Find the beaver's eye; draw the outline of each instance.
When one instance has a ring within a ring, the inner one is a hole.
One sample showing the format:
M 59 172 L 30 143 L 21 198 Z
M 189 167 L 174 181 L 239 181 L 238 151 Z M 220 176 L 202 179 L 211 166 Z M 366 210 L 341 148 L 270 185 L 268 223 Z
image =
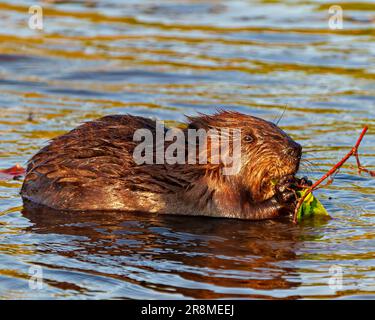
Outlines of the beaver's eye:
M 254 141 L 253 135 L 252 137 L 250 134 L 247 134 L 246 136 L 245 134 L 244 141 L 249 143 Z

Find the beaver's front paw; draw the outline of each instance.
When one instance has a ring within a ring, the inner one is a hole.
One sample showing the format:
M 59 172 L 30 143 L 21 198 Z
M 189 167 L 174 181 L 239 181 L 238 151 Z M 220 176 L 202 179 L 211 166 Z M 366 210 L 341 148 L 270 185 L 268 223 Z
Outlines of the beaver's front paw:
M 295 190 L 296 186 L 296 178 L 293 176 L 285 176 L 287 177 L 283 177 L 275 187 L 276 191 L 276 198 L 279 203 L 285 205 L 290 205 L 296 202 L 297 199 Z

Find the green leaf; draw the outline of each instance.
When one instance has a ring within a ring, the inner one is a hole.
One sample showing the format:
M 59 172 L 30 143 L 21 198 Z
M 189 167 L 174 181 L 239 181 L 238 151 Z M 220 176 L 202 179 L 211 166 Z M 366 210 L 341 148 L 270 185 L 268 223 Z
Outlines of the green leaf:
M 307 217 L 318 216 L 318 215 L 323 216 L 329 216 L 328 212 L 327 211 L 320 201 L 311 193 L 306 197 L 306 198 L 303 203 L 299 209 L 297 216 L 298 221 L 300 221 L 305 218 Z M 297 191 L 297 196 L 298 194 L 299 198 L 303 197 L 307 191 L 307 189 L 301 191 Z
M 278 184 L 278 180 L 275 179 L 271 179 L 271 185 L 276 186 Z

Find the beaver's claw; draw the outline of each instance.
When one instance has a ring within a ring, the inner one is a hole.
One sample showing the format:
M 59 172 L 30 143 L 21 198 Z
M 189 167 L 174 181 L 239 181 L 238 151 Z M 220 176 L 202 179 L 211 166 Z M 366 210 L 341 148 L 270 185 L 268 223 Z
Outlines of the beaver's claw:
M 302 186 L 310 187 L 314 184 L 313 183 L 312 181 L 307 178 L 309 177 L 304 176 L 306 177 L 300 178 L 302 179 L 297 179 L 299 185 Z
M 294 191 L 296 187 L 297 179 L 293 176 L 285 176 L 287 177 L 283 177 L 275 187 L 276 191 L 276 197 L 277 201 L 281 204 L 293 204 L 296 200 L 296 192 Z

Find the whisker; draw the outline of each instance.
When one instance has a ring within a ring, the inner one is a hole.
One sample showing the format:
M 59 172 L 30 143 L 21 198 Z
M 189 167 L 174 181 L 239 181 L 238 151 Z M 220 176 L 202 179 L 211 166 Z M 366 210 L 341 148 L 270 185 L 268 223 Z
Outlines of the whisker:
M 320 170 L 319 166 L 317 165 L 311 161 L 306 159 L 301 159 L 301 164 L 303 164 L 312 168 L 314 168 L 318 170 Z
M 281 114 L 276 122 L 274 121 L 276 125 L 279 125 L 280 122 L 283 118 L 287 110 L 288 104 L 286 104 L 283 110 L 282 114 Z
M 311 173 L 315 172 L 314 168 L 311 166 L 305 163 L 301 163 L 300 168 L 300 170 L 299 171 L 303 173 Z
M 324 170 L 318 165 L 307 159 L 301 159 L 301 167 L 306 169 L 306 171 L 311 173 L 316 172 L 323 172 Z

